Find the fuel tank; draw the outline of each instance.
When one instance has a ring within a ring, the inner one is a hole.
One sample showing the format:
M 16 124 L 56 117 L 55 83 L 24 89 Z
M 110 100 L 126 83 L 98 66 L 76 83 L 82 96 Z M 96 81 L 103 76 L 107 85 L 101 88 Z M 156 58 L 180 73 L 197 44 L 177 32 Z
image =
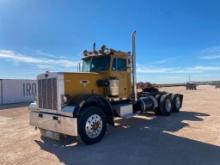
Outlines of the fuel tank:
M 134 111 L 138 112 L 139 111 L 143 113 L 144 112 L 151 110 L 153 110 L 158 107 L 158 103 L 156 99 L 154 98 L 156 97 L 151 96 L 147 96 L 145 97 L 140 97 L 137 101 L 134 106 Z

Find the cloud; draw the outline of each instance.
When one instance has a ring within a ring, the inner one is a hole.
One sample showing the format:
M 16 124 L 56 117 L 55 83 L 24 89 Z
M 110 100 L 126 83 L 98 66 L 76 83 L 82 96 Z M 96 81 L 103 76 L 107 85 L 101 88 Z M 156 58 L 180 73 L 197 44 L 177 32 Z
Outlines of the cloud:
M 205 49 L 201 51 L 201 56 L 198 58 L 205 60 L 211 60 L 220 59 L 220 47 L 213 47 L 211 48 Z
M 56 59 L 60 59 L 71 60 L 71 61 L 75 59 L 69 58 L 68 58 L 65 56 L 59 56 L 51 54 L 52 53 L 45 52 L 41 50 L 35 50 L 34 53 L 34 55 L 37 55 L 39 57 L 45 57 L 43 58 L 47 57 L 45 58 Z
M 140 73 L 167 73 L 171 71 L 171 68 L 164 68 L 160 67 L 162 68 L 158 67 L 146 67 L 138 66 L 137 68 L 137 72 Z
M 47 57 L 37 56 L 31 56 L 24 54 L 19 53 L 11 50 L 1 50 L 0 48 L 0 59 L 5 59 L 10 60 L 13 62 L 20 63 L 24 63 L 31 64 L 37 66 L 40 70 L 61 71 L 65 70 L 66 71 L 71 71 L 76 69 L 77 65 L 80 61 L 65 59 L 65 57 L 58 58 L 53 58 L 53 55 L 49 54 L 43 54 Z M 203 66 L 197 65 L 199 66 L 179 67 L 160 67 L 155 65 L 151 66 L 149 66 L 137 65 L 137 73 L 140 74 L 159 74 L 157 75 L 164 74 L 179 74 L 200 73 L 207 73 L 220 71 L 220 66 Z M 51 58 L 48 57 L 51 56 Z M 41 54 L 42 56 L 42 51 Z
M 166 59 L 162 59 L 164 60 L 159 60 L 154 63 L 156 64 L 163 64 L 168 62 L 170 60 Z
M 57 68 L 55 67 L 64 68 L 75 68 L 80 61 L 76 61 L 68 60 L 63 58 L 59 58 L 55 59 L 46 57 L 35 57 L 26 55 L 16 52 L 9 50 L 0 50 L 0 58 L 5 59 L 7 59 L 16 62 L 31 64 L 33 64 L 37 66 L 42 69 L 43 68 Z
M 61 58 L 59 57 L 58 57 L 50 53 L 45 52 L 40 50 L 36 50 L 35 53 L 37 55 L 51 58 Z
M 137 69 L 137 73 L 145 73 L 158 74 L 156 73 L 164 74 L 168 74 L 168 73 L 172 74 L 177 73 L 175 74 L 180 73 L 178 74 L 183 73 L 201 73 L 213 71 L 220 71 L 220 67 L 216 66 L 201 66 L 185 67 L 181 67 L 177 68 L 171 67 L 148 67 L 138 66 Z
M 218 66 L 196 66 L 192 68 L 193 70 L 204 71 L 220 71 L 220 67 Z
M 220 55 L 214 55 L 210 56 L 204 56 L 200 57 L 200 59 L 209 60 L 211 60 L 220 59 Z

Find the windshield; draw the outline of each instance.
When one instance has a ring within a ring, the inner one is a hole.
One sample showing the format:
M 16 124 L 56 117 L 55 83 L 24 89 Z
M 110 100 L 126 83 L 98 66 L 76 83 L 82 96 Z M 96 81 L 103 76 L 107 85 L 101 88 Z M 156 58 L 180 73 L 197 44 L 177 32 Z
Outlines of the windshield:
M 89 72 L 104 71 L 108 70 L 110 61 L 110 57 L 108 56 L 101 56 L 99 57 L 93 57 L 86 59 L 83 60 L 83 72 Z

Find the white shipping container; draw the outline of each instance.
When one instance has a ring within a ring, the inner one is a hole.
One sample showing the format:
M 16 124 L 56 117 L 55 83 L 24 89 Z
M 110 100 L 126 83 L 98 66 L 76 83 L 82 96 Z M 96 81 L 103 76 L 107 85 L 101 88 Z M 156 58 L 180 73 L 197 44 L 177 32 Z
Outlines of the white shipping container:
M 26 80 L 6 79 L 2 79 L 1 84 L 1 92 L 2 98 L 0 103 L 3 104 L 19 103 L 30 102 L 34 101 L 37 95 L 37 85 L 36 80 Z

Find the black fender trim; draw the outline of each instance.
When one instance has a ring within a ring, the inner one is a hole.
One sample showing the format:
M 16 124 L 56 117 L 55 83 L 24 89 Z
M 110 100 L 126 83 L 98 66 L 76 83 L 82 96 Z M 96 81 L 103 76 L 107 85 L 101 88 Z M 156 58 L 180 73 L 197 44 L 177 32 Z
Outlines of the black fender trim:
M 94 94 L 83 94 L 85 95 L 80 95 L 73 98 L 71 99 L 74 100 L 72 104 L 75 106 L 75 110 L 74 111 L 73 116 L 76 117 L 80 116 L 81 113 L 85 107 L 90 106 L 98 106 L 102 108 L 102 109 L 105 113 L 107 117 L 107 121 L 110 125 L 114 126 L 114 113 L 112 107 L 110 103 L 107 99 L 102 96 Z

